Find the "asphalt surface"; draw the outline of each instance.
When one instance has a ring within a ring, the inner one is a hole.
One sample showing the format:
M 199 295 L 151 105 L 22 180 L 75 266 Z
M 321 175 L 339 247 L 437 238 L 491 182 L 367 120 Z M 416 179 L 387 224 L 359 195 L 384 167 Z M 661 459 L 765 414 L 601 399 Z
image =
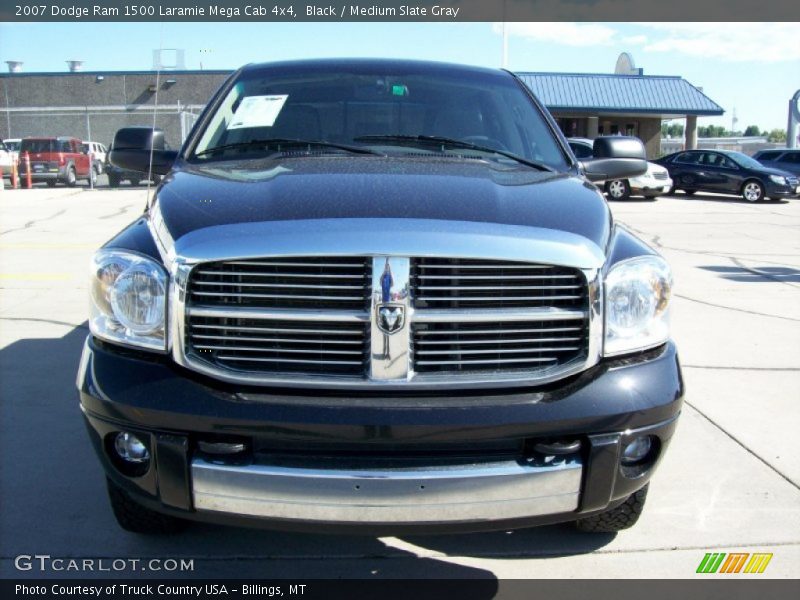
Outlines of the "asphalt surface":
M 74 381 L 82 343 L 87 333 L 87 266 L 92 251 L 142 211 L 148 191 L 124 187 L 118 190 L 46 189 L 0 191 L 0 576 L 131 576 L 130 569 L 117 572 L 17 571 L 14 557 L 34 554 L 63 558 L 125 559 L 193 558 L 194 570 L 187 574 L 147 571 L 144 576 L 244 577 L 495 578 L 691 577 L 706 552 L 767 552 L 775 555 L 762 577 L 798 577 L 800 561 L 800 460 L 796 442 L 800 424 L 800 200 L 750 205 L 732 198 L 700 194 L 611 204 L 616 217 L 661 251 L 672 264 L 676 280 L 673 322 L 689 394 L 676 436 L 652 484 L 645 512 L 635 528 L 617 535 L 585 535 L 563 526 L 487 534 L 372 538 L 280 533 L 195 524 L 179 537 L 145 537 L 126 533 L 117 527 L 106 499 L 103 475 L 86 436 L 78 408 Z

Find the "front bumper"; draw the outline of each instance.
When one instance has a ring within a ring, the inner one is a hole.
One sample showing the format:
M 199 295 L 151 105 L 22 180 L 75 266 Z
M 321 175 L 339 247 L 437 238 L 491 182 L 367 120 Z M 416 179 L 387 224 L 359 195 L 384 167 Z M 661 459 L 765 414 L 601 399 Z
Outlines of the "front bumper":
M 675 348 L 671 343 L 637 357 L 606 361 L 577 376 L 534 391 L 498 391 L 398 394 L 305 395 L 300 391 L 249 389 L 223 384 L 177 367 L 169 359 L 121 350 L 88 338 L 78 375 L 79 397 L 93 443 L 108 476 L 139 502 L 158 511 L 190 519 L 280 528 L 379 533 L 493 530 L 571 520 L 613 507 L 647 483 L 670 441 L 682 403 L 683 386 Z M 131 431 L 145 441 L 153 458 L 147 471 L 130 477 L 115 460 L 110 442 L 118 431 Z M 658 454 L 643 472 L 627 473 L 620 467 L 620 453 L 627 442 L 640 435 L 652 435 L 657 439 Z M 559 439 L 580 440 L 580 448 L 570 455 L 548 458 L 534 451 L 535 443 Z M 242 442 L 249 451 L 230 457 L 208 454 L 203 443 Z
M 800 186 L 793 183 L 789 185 L 778 184 L 770 180 L 766 183 L 765 195 L 768 197 L 787 197 L 800 196 Z

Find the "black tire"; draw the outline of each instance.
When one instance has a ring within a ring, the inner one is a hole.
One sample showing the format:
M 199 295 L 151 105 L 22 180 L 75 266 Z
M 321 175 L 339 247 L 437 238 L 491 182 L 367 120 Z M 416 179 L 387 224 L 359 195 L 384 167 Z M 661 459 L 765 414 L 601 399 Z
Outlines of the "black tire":
M 119 187 L 121 181 L 119 177 L 115 175 L 113 175 L 109 173 L 108 178 L 109 186 L 113 188 Z
M 53 188 L 55 187 L 57 182 L 54 180 L 47 180 L 46 183 L 48 187 Z
M 92 167 L 91 169 L 90 167 L 89 175 L 86 180 L 88 185 L 92 187 L 96 187 L 97 185 L 97 173 L 94 167 Z
M 695 194 L 697 190 L 691 189 L 684 189 L 684 194 L 687 196 L 692 196 Z
M 70 166 L 68 169 L 65 178 L 65 184 L 69 187 L 75 187 L 77 183 L 76 173 L 74 167 Z
M 153 511 L 137 503 L 123 490 L 107 477 L 107 488 L 109 498 L 114 515 L 120 527 L 127 531 L 144 534 L 170 534 L 182 531 L 188 523 L 181 519 Z
M 629 199 L 631 194 L 630 186 L 628 180 L 616 180 L 608 181 L 605 185 L 605 190 L 611 200 L 622 201 Z
M 764 185 L 756 180 L 747 180 L 742 186 L 740 192 L 742 197 L 745 201 L 753 203 L 763 201 L 765 198 L 765 192 Z
M 583 532 L 596 533 L 614 533 L 632 527 L 638 520 L 643 510 L 649 486 L 649 482 L 641 489 L 627 498 L 625 502 L 614 508 L 590 517 L 579 519 L 575 522 L 577 529 Z
M 102 165 L 103 164 L 98 162 L 94 164 L 94 169 L 97 175 L 98 175 L 102 174 L 103 170 Z
M 662 194 L 645 194 L 644 197 L 649 200 L 655 200 Z

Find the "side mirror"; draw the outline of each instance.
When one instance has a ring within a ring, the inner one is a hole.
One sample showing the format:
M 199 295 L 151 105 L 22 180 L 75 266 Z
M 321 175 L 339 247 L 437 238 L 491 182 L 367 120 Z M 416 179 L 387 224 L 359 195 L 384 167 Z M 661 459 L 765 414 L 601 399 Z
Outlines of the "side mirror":
M 635 177 L 646 173 L 647 169 L 646 153 L 643 143 L 637 137 L 607 136 L 595 139 L 593 145 L 593 158 L 582 161 L 581 165 L 587 179 L 594 182 L 615 179 L 625 179 Z
M 152 170 L 154 174 L 165 175 L 169 172 L 179 152 L 172 150 L 166 150 L 163 130 L 142 126 L 135 126 L 121 129 L 117 131 L 108 158 L 111 164 L 122 169 L 145 173 L 149 171 L 152 153 Z

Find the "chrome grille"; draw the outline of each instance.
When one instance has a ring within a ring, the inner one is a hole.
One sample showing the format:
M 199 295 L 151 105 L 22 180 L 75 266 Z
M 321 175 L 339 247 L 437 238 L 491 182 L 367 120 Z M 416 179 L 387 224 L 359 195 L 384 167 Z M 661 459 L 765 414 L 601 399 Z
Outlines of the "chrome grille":
M 653 177 L 654 179 L 665 180 L 668 178 L 668 172 L 662 171 L 655 171 L 657 172 L 653 172 Z
M 412 259 L 411 282 L 414 306 L 420 309 L 465 308 L 543 307 L 572 308 L 584 305 L 586 300 L 584 279 L 580 270 L 548 265 L 507 261 L 431 258 Z
M 344 375 L 363 375 L 368 352 L 366 324 L 332 321 L 289 321 L 281 319 L 264 319 L 243 317 L 197 316 L 190 314 L 187 321 L 187 337 L 196 357 L 218 366 L 239 371 L 313 373 Z
M 192 303 L 208 306 L 238 306 L 274 308 L 355 309 L 364 310 L 368 303 L 368 288 L 370 281 L 370 263 L 363 257 L 302 257 L 298 258 L 277 258 L 206 263 L 193 270 L 189 284 Z
M 598 271 L 528 262 L 479 258 L 414 258 L 382 255 L 363 257 L 319 256 L 223 260 L 187 265 L 175 279 L 177 304 L 174 315 L 179 342 L 173 345 L 177 363 L 224 380 L 252 384 L 310 387 L 360 387 L 371 384 L 384 389 L 435 386 L 471 388 L 498 385 L 528 385 L 555 380 L 586 368 L 597 361 L 600 305 Z M 400 329 L 389 333 L 379 317 L 386 306 L 405 318 Z
M 417 323 L 413 326 L 414 369 L 419 373 L 450 371 L 533 369 L 543 369 L 565 364 L 585 354 L 588 344 L 587 321 L 584 315 L 579 314 L 557 321 L 533 321 L 458 322 L 458 315 L 453 316 L 454 322 Z

